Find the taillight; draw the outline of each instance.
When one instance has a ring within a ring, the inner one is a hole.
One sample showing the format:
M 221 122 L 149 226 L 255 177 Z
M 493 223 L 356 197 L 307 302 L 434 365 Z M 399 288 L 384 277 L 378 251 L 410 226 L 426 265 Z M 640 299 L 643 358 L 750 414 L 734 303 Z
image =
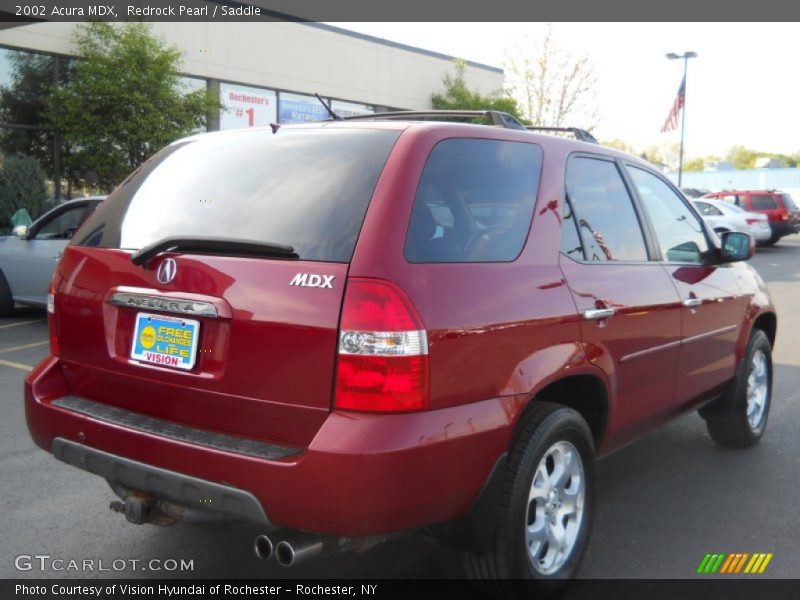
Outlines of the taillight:
M 762 221 L 760 220 L 762 219 L 748 218 L 747 217 L 746 222 L 749 226 L 750 225 L 756 224 Z
M 429 394 L 429 365 L 427 333 L 421 319 L 408 298 L 399 287 L 387 281 L 362 278 L 350 278 L 348 283 L 343 306 L 338 348 L 338 362 L 334 405 L 338 409 L 383 412 L 403 412 L 427 409 Z
M 780 214 L 780 219 L 783 221 L 788 221 L 790 218 L 788 214 L 784 212 Z
M 53 356 L 58 356 L 59 352 L 59 346 L 58 342 L 56 314 L 55 309 L 55 299 L 52 288 L 51 289 L 47 296 L 47 304 L 48 322 L 50 345 L 50 351 Z

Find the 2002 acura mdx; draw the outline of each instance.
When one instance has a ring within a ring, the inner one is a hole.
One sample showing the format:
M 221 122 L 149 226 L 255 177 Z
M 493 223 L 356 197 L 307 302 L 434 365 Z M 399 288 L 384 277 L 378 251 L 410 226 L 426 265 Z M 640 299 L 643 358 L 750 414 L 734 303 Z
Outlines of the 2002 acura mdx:
M 421 119 L 432 115 L 400 115 L 205 134 L 174 142 L 129 176 L 83 226 L 67 248 L 54 276 L 49 307 L 51 354 L 26 378 L 26 419 L 35 442 L 58 458 L 108 479 L 132 522 L 196 519 L 212 513 L 263 523 L 265 533 L 255 544 L 262 557 L 274 554 L 286 565 L 302 554 L 346 548 L 396 532 L 422 529 L 467 551 L 467 571 L 512 596 L 549 588 L 575 573 L 588 539 L 596 498 L 595 459 L 679 414 L 699 407 L 715 442 L 742 448 L 759 440 L 770 408 L 776 316 L 763 281 L 744 261 L 754 252 L 750 235 L 730 232 L 717 238 L 677 189 L 647 162 L 601 145 L 530 132 L 501 114 L 505 128 Z

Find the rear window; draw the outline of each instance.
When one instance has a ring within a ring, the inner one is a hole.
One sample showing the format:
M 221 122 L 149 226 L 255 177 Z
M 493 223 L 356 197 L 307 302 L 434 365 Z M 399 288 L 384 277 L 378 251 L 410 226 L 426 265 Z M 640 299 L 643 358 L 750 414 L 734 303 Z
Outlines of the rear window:
M 404 256 L 413 263 L 458 262 L 511 262 L 521 253 L 530 227 L 538 188 L 542 161 L 542 149 L 536 144 L 482 139 L 448 139 L 438 143 L 430 153 L 420 180 L 408 228 Z
M 778 206 L 775 197 L 771 195 L 762 194 L 756 195 L 755 194 L 750 197 L 752 209 L 763 210 L 776 209 Z
M 96 212 L 91 222 L 74 244 L 136 250 L 165 238 L 184 235 L 253 240 L 292 246 L 303 261 L 348 262 L 351 258 L 364 216 L 381 172 L 399 132 L 384 130 L 346 129 L 287 129 L 272 134 L 269 130 L 234 132 L 200 137 L 171 145 L 157 154 L 126 180 Z
M 781 196 L 783 201 L 784 207 L 789 210 L 798 210 L 798 207 L 793 198 L 788 194 L 782 194 Z

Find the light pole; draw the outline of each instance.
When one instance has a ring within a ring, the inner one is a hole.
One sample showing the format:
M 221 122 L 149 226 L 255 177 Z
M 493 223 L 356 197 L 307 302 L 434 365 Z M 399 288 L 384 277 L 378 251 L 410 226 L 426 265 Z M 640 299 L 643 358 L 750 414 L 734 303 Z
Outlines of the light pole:
M 666 57 L 671 60 L 679 59 L 683 59 L 684 63 L 683 90 L 683 103 L 681 121 L 680 147 L 679 158 L 678 187 L 681 188 L 682 178 L 683 150 L 684 142 L 684 131 L 686 107 L 686 79 L 688 64 L 688 59 L 697 57 L 697 53 L 693 51 L 687 51 L 682 54 L 671 53 L 667 53 Z

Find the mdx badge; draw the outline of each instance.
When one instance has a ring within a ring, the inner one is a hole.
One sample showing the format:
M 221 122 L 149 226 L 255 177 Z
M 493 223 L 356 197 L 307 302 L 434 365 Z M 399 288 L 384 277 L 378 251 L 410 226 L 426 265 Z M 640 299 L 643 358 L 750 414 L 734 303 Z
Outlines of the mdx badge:
M 163 284 L 169 284 L 174 280 L 177 270 L 177 266 L 175 260 L 171 258 L 167 258 L 161 262 L 157 269 L 156 276 L 158 281 Z
M 303 273 L 297 273 L 288 285 L 292 286 L 296 286 L 322 288 L 332 289 L 332 284 L 335 276 L 331 275 L 323 275 Z

